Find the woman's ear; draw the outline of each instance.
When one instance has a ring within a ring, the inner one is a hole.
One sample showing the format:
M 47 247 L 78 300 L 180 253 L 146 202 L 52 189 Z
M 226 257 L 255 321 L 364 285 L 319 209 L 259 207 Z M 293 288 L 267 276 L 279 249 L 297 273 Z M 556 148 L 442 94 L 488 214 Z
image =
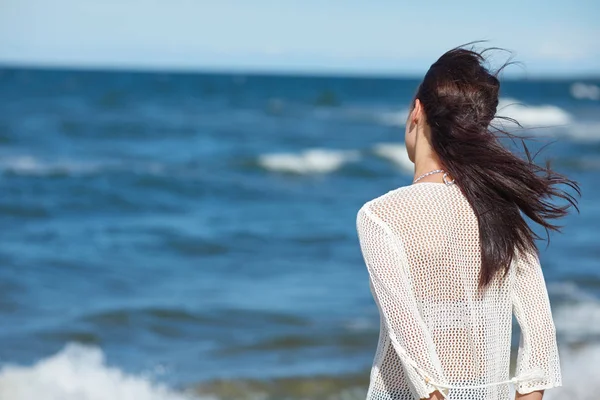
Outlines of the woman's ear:
M 414 106 L 412 111 L 411 114 L 411 120 L 415 125 L 419 122 L 422 117 L 422 106 L 420 101 L 417 97 L 414 102 Z

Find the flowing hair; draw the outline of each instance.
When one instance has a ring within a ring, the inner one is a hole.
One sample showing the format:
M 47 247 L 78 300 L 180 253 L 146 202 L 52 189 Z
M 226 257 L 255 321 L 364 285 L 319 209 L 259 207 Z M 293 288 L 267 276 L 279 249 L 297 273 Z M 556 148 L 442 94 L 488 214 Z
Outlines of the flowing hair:
M 549 163 L 542 167 L 535 164 L 524 140 L 503 129 L 490 125 L 496 116 L 500 85 L 498 74 L 508 63 L 492 74 L 486 67 L 485 51 L 479 52 L 461 46 L 445 53 L 430 67 L 418 89 L 416 97 L 421 102 L 431 133 L 431 143 L 443 166 L 462 191 L 477 216 L 478 221 L 482 264 L 479 281 L 480 288 L 486 287 L 498 272 L 507 273 L 516 252 L 536 250 L 535 240 L 540 238 L 527 223 L 524 216 L 543 227 L 548 235 L 549 230 L 560 231 L 560 226 L 553 221 L 566 215 L 571 206 L 577 209 L 577 199 L 565 190 L 568 186 L 580 196 L 580 189 L 577 183 L 551 169 Z M 500 141 L 502 137 L 521 142 L 526 157 L 520 158 L 504 147 Z M 552 199 L 561 199 L 567 202 L 558 206 Z

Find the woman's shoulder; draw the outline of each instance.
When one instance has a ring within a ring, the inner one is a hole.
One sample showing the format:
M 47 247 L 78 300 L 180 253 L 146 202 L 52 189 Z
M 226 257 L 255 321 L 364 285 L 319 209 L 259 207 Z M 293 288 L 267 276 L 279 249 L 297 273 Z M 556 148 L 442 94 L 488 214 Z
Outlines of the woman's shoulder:
M 372 212 L 378 210 L 389 208 L 394 208 L 412 203 L 417 202 L 424 198 L 431 196 L 440 188 L 446 187 L 445 185 L 436 183 L 420 183 L 418 184 L 413 184 L 396 188 L 366 202 L 361 208 Z
M 446 186 L 445 184 L 428 182 L 409 185 L 397 188 L 366 202 L 360 209 L 356 218 L 366 218 L 377 221 L 381 224 L 389 227 L 396 231 L 412 231 L 416 225 L 421 225 L 431 219 L 435 219 L 437 214 L 431 211 L 432 204 L 443 204 L 447 202 L 448 196 L 453 196 L 451 186 Z
M 408 207 L 418 194 L 419 190 L 415 190 L 415 185 L 410 185 L 393 189 L 364 203 L 357 213 L 359 217 L 363 215 L 381 222 L 388 222 L 391 216 L 391 215 L 399 213 L 397 212 Z

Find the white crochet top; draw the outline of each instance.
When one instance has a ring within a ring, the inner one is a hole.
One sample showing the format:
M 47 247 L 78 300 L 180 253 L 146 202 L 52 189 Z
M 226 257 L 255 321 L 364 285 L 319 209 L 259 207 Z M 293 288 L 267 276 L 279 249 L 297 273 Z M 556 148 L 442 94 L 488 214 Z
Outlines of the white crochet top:
M 367 203 L 358 211 L 357 226 L 361 248 L 370 277 L 371 290 L 381 315 L 380 337 L 372 368 L 368 400 L 396 400 L 428 398 L 436 389 L 449 399 L 472 400 L 509 400 L 509 385 L 513 384 L 518 392 L 523 394 L 562 385 L 555 331 L 544 279 L 536 253 L 524 254 L 515 259 L 506 277 L 498 276 L 482 292 L 477 288 L 481 264 L 478 222 L 473 210 L 457 185 L 427 182 L 396 189 Z M 514 379 L 509 377 L 512 319 L 513 311 L 522 331 Z

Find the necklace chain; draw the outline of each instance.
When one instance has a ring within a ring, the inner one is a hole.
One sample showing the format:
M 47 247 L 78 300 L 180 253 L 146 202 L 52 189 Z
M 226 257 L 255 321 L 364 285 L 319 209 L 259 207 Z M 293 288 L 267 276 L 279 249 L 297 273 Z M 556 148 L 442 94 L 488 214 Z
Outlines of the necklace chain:
M 444 173 L 446 172 L 442 169 L 436 169 L 423 174 L 415 179 L 412 183 L 416 183 L 422 179 L 428 176 L 439 173 Z

